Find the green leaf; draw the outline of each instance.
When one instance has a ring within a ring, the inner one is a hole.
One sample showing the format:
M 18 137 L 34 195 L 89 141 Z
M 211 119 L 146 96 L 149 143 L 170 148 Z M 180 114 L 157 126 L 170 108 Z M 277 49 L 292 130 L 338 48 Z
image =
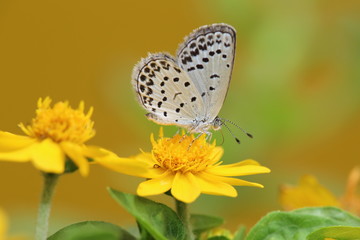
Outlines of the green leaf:
M 136 220 L 138 228 L 140 235 L 140 239 L 153 240 L 155 240 L 149 232 L 144 228 L 143 229 L 142 225 L 137 221 Z
M 360 227 L 347 227 L 341 226 L 339 227 L 330 227 L 322 228 L 314 232 L 307 236 L 307 240 L 324 240 L 324 238 L 333 238 L 337 240 L 360 240 Z
M 246 227 L 244 226 L 240 226 L 238 230 L 237 230 L 233 239 L 234 240 L 244 240 L 246 235 Z
M 97 240 L 101 239 L 102 240 L 136 240 L 136 238 L 120 227 L 110 223 L 94 221 L 87 221 L 73 224 L 66 227 L 60 230 L 48 238 L 48 240 Z
M 157 240 L 166 240 L 173 239 L 180 240 L 185 238 L 185 229 L 183 224 L 175 212 L 164 204 L 158 203 L 136 195 L 119 192 L 115 190 L 109 188 L 108 190 L 111 196 L 120 204 L 131 214 L 135 217 L 137 221 L 141 226 L 141 228 L 145 229 L 151 236 Z
M 307 235 L 323 227 L 336 226 L 360 226 L 360 219 L 340 209 L 333 207 L 320 207 L 318 208 L 305 208 L 287 212 L 278 211 L 270 213 L 261 219 L 250 231 L 246 239 L 247 240 L 305 240 Z
M 224 236 L 213 236 L 215 237 L 211 237 L 206 240 L 232 240 Z
M 196 235 L 198 235 L 204 232 L 219 226 L 223 224 L 224 222 L 225 221 L 221 218 L 213 216 L 202 215 L 198 214 L 192 214 L 190 218 L 190 222 L 192 226 L 193 233 Z

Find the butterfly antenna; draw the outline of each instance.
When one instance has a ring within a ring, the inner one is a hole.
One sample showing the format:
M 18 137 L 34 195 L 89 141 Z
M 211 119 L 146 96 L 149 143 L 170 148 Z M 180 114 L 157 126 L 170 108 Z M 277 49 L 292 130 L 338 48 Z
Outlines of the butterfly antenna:
M 235 126 L 240 129 L 243 133 L 245 133 L 248 137 L 253 138 L 253 135 L 249 133 L 245 130 L 233 122 L 227 119 L 225 119 L 221 118 L 221 120 L 224 126 L 226 126 L 228 128 L 224 123 L 224 121 L 225 121 Z
M 222 125 L 226 127 L 226 128 L 230 133 L 236 141 L 239 145 L 240 144 L 240 140 L 234 135 L 230 129 L 225 123 L 224 120 L 223 122 L 221 118 L 221 121 Z

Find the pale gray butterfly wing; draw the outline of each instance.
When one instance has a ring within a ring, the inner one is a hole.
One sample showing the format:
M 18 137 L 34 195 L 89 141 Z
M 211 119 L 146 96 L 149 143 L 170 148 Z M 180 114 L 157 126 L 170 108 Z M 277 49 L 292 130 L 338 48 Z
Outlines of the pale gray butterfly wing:
M 199 92 L 205 105 L 204 119 L 208 119 L 211 123 L 217 116 L 224 102 L 230 82 L 232 70 L 234 62 L 236 39 L 236 32 L 234 28 L 226 24 L 212 24 L 214 25 L 203 26 L 197 29 L 187 37 L 185 39 L 184 43 L 179 46 L 177 53 L 177 57 L 179 66 L 186 71 L 192 80 Z
M 201 27 L 188 36 L 178 50 L 177 60 L 173 59 L 169 54 L 151 54 L 136 65 L 133 72 L 133 86 L 137 93 L 138 100 L 143 107 L 148 111 L 147 117 L 159 124 L 172 125 L 177 125 L 186 128 L 192 132 L 208 133 L 208 129 L 212 127 L 217 129 L 221 124 L 217 116 L 225 99 L 230 80 L 233 65 L 235 50 L 235 31 L 231 26 L 224 24 L 215 24 Z
M 193 121 L 199 113 L 204 112 L 204 104 L 198 91 L 186 72 L 178 66 L 175 60 L 169 54 L 160 53 L 158 54 L 150 54 L 147 58 L 143 59 L 134 67 L 132 84 L 137 94 L 137 98 L 139 102 L 148 112 L 147 117 L 151 120 L 157 123 L 167 125 L 176 125 L 190 129 Z

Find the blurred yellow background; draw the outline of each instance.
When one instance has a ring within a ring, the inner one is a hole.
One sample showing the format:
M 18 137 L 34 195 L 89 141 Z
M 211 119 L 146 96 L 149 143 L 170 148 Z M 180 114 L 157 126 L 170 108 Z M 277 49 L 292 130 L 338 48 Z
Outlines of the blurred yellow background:
M 96 135 L 89 143 L 107 148 L 122 156 L 129 156 L 138 153 L 139 149 L 150 150 L 149 134 L 158 131 L 159 127 L 145 118 L 144 112 L 136 101 L 130 82 L 133 65 L 149 52 L 165 51 L 174 54 L 179 43 L 194 29 L 202 25 L 223 22 L 233 25 L 237 30 L 237 52 L 231 85 L 220 116 L 235 122 L 253 134 L 255 139 L 248 139 L 236 128 L 231 129 L 243 141 L 239 146 L 224 129 L 224 163 L 253 158 L 271 169 L 273 173 L 246 178 L 266 185 L 264 189 L 238 187 L 239 197 L 233 199 L 215 196 L 201 196 L 191 207 L 193 212 L 221 216 L 227 219 L 226 226 L 233 230 L 241 223 L 251 226 L 268 211 L 280 209 L 278 202 L 278 188 L 281 183 L 295 183 L 300 176 L 307 173 L 316 175 L 322 183 L 339 195 L 343 192 L 347 174 L 353 166 L 360 163 L 359 139 L 360 135 L 360 2 L 355 0 L 341 1 L 309 0 L 301 1 L 267 0 L 179 1 L 175 2 L 162 0 L 146 1 L 41 1 L 1 0 L 0 8 L 0 130 L 21 134 L 17 124 L 31 122 L 38 97 L 50 96 L 55 101 L 68 100 L 75 107 L 83 99 L 87 107 L 93 106 Z M 72 223 L 85 220 L 102 220 L 129 226 L 134 223 L 132 217 L 113 201 L 106 191 L 107 185 L 122 191 L 134 193 L 140 179 L 111 172 L 98 166 L 92 166 L 90 176 L 83 179 L 78 173 L 62 176 L 55 196 L 50 225 L 50 233 Z M 0 162 L 0 207 L 4 208 L 10 219 L 10 232 L 33 234 L 37 208 L 43 178 L 32 165 Z M 172 205 L 171 200 L 165 196 L 157 196 L 153 199 Z M 176 127 L 164 127 L 169 137 L 176 131 Z M 221 132 L 214 135 L 222 143 Z

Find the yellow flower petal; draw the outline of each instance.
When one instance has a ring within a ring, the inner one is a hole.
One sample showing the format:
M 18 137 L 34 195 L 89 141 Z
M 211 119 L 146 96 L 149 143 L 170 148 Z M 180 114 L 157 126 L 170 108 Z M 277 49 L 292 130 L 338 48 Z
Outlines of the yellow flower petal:
M 96 146 L 90 146 L 84 145 L 83 148 L 82 153 L 86 156 L 90 158 L 101 157 L 106 156 L 109 152 L 109 151 L 100 147 Z
M 207 170 L 207 172 L 213 174 L 223 176 L 241 176 L 257 174 L 265 173 L 269 173 L 270 171 L 271 170 L 263 166 L 249 165 L 234 167 L 229 168 L 225 165 L 223 166 L 216 166 Z
M 24 148 L 36 142 L 36 140 L 25 136 L 16 135 L 8 132 L 4 132 L 0 131 L 0 152 L 9 151 L 14 151 L 19 149 Z
M 59 174 L 64 172 L 65 164 L 65 157 L 59 145 L 55 143 L 51 140 L 50 139 L 46 139 L 41 142 L 34 145 L 32 149 L 32 159 L 35 166 L 39 169 L 45 172 L 54 173 L 55 173 Z
M 214 164 L 218 162 L 220 160 L 224 153 L 224 149 L 220 147 L 215 147 L 209 155 L 209 159 L 212 159 L 211 163 L 209 160 L 209 164 Z
M 95 162 L 112 170 L 115 171 L 126 174 L 134 176 L 149 178 L 153 177 L 154 176 L 158 177 L 159 175 L 160 177 L 163 172 L 163 170 L 160 174 L 159 169 L 156 170 L 157 174 L 154 175 L 152 169 L 153 171 L 153 165 L 146 164 L 145 160 L 145 165 L 143 161 L 136 161 L 135 159 L 131 158 L 122 158 L 118 157 L 115 153 L 108 151 L 107 155 L 99 157 L 95 157 L 93 158 Z M 140 154 L 138 155 L 142 155 L 144 154 Z
M 248 160 L 245 160 L 235 163 L 224 165 L 221 167 L 225 168 L 231 168 L 236 167 L 249 165 L 253 165 L 260 166 L 260 165 L 257 161 L 250 159 L 246 159 Z
M 241 179 L 226 177 L 211 175 L 211 179 L 212 178 L 215 180 L 223 182 L 231 185 L 238 186 L 249 186 L 262 188 L 265 187 L 261 184 L 256 183 L 247 181 Z
M 196 179 L 199 184 L 202 193 L 210 194 L 215 195 L 222 195 L 231 197 L 235 197 L 237 196 L 237 192 L 234 187 L 224 182 L 220 181 L 218 181 L 210 176 L 206 174 L 201 173 L 197 175 L 195 175 Z
M 36 142 L 24 148 L 19 149 L 19 150 L 7 152 L 0 152 L 0 161 L 4 161 L 23 162 L 27 162 L 32 160 L 32 156 L 34 151 L 37 151 L 38 145 L 40 143 Z
M 186 203 L 190 203 L 196 200 L 199 196 L 201 192 L 201 191 L 200 187 L 193 174 L 189 172 L 185 173 L 177 172 L 174 179 L 173 184 L 171 191 L 172 195 L 177 199 L 181 201 Z
M 170 171 L 166 172 L 161 176 L 160 177 L 145 181 L 139 184 L 138 188 L 137 189 L 137 194 L 141 196 L 144 196 L 155 195 L 163 193 L 167 191 L 171 188 L 174 178 L 174 173 L 173 175 Z
M 79 169 L 80 174 L 85 177 L 86 176 L 89 174 L 89 165 L 88 161 L 84 156 L 82 152 L 83 150 L 82 146 L 75 144 L 71 142 L 61 142 L 60 145 L 62 149 L 69 158 L 76 164 Z

